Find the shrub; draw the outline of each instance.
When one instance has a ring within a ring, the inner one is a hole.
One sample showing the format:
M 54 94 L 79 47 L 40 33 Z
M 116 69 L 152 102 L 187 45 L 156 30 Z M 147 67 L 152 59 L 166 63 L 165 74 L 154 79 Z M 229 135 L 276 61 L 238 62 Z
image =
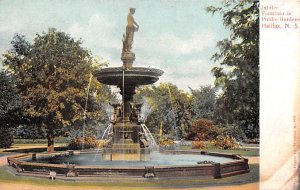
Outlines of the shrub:
M 224 150 L 229 149 L 238 148 L 238 145 L 236 141 L 233 137 L 226 135 L 220 135 L 214 140 L 212 140 L 212 142 L 217 148 L 226 149 Z
M 86 149 L 94 148 L 98 147 L 99 143 L 96 138 L 97 137 L 92 136 L 88 136 L 84 138 L 84 142 L 82 137 L 75 137 L 75 138 L 71 140 L 70 144 L 68 146 L 69 149 L 74 149 L 72 150 L 81 149 L 83 146 L 85 150 Z
M 8 148 L 12 145 L 13 141 L 13 136 L 11 132 L 11 128 L 3 127 L 1 127 L 0 130 L 1 131 L 0 134 L 0 148 Z
M 192 148 L 195 149 L 202 149 L 206 148 L 206 146 L 204 142 L 205 141 L 193 141 L 192 144 Z
M 219 133 L 218 128 L 214 126 L 213 122 L 209 120 L 205 119 L 199 119 L 195 121 L 194 121 L 192 125 L 191 133 L 190 135 L 192 139 L 199 141 L 199 140 L 202 141 L 215 139 L 218 135 Z
M 245 134 L 243 130 L 242 131 L 241 127 L 234 125 L 227 125 L 223 126 L 219 126 L 220 128 L 220 130 L 223 135 L 227 135 L 232 137 L 236 139 L 237 141 L 242 142 L 240 141 L 245 141 L 247 139 Z
M 244 142 L 250 144 L 259 144 L 259 138 L 256 138 L 252 139 L 245 139 Z
M 165 139 L 159 140 L 159 145 L 162 146 L 170 146 L 175 144 L 174 140 L 170 138 Z
M 106 140 L 99 140 L 97 146 L 99 148 L 103 148 L 105 146 L 106 142 Z
M 46 138 L 46 134 L 45 130 L 41 127 L 40 127 L 33 125 L 21 125 L 16 128 L 16 131 L 14 135 L 15 138 L 24 139 L 30 139 L 34 140 L 39 139 L 44 139 Z

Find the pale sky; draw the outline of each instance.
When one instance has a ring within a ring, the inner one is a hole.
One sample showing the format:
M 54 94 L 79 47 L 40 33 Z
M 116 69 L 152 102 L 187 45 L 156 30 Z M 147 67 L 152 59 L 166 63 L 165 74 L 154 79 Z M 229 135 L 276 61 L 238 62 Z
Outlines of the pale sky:
M 25 35 L 30 42 L 37 33 L 47 32 L 48 28 L 53 27 L 70 34 L 75 39 L 82 39 L 84 47 L 91 50 L 92 53 L 103 58 L 109 62 L 111 66 L 121 66 L 122 35 L 125 31 L 126 23 L 126 19 L 129 7 L 136 7 L 136 12 L 133 17 L 140 26 L 139 31 L 135 33 L 134 42 L 132 50 L 136 55 L 134 66 L 154 67 L 162 69 L 165 73 L 157 83 L 164 82 L 170 82 L 177 85 L 180 89 L 188 90 L 188 87 L 194 88 L 198 88 L 202 85 L 213 84 L 213 77 L 210 71 L 213 66 L 213 63 L 210 58 L 216 50 L 216 43 L 220 40 L 228 36 L 230 33 L 223 28 L 221 17 L 217 14 L 213 16 L 205 11 L 205 7 L 212 5 L 216 5 L 221 0 L 154 0 L 150 1 L 146 0 L 29 0 L 0 0 L 0 56 L 12 47 L 10 43 L 15 33 L 20 33 Z

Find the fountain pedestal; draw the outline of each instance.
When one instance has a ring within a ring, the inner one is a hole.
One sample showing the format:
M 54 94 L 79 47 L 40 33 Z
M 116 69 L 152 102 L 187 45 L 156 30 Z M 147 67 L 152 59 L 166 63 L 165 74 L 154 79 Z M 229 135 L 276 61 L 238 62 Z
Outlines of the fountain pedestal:
M 150 139 L 146 139 L 145 134 L 141 125 L 144 124 L 139 119 L 139 115 L 141 111 L 141 104 L 137 104 L 133 103 L 133 97 L 135 93 L 135 88 L 142 85 L 152 84 L 157 81 L 159 77 L 164 73 L 158 69 L 139 67 L 133 67 L 129 68 L 121 67 L 116 67 L 114 68 L 105 68 L 100 70 L 95 74 L 100 82 L 105 84 L 117 86 L 121 89 L 120 93 L 122 96 L 122 104 L 113 104 L 114 112 L 112 124 L 113 124 L 112 131 L 110 131 L 110 139 L 106 142 L 108 142 L 102 152 L 102 156 L 104 160 L 108 160 L 115 161 L 119 160 L 136 161 L 138 160 L 145 161 L 150 159 L 150 152 L 149 143 Z
M 102 158 L 103 160 L 118 161 L 146 161 L 150 160 L 150 148 L 140 148 L 140 144 L 138 143 L 116 143 L 112 145 L 112 148 L 104 148 L 102 152 Z
M 139 136 L 141 129 L 140 125 L 133 123 L 129 121 L 122 121 L 124 122 L 115 123 L 113 127 L 113 143 L 107 147 L 105 147 L 102 151 L 102 156 L 103 160 L 120 161 L 118 160 L 137 161 L 146 161 L 150 159 L 149 155 L 151 150 L 147 147 L 145 148 L 141 148 Z M 146 155 L 144 154 L 148 154 L 148 156 Z
M 139 116 L 141 105 L 137 105 L 133 103 L 133 97 L 135 93 L 135 88 L 142 85 L 152 84 L 156 82 L 163 73 L 163 70 L 140 67 L 134 67 L 132 66 L 135 59 L 135 53 L 131 51 L 133 42 L 134 33 L 138 31 L 139 27 L 137 23 L 134 20 L 133 16 L 135 9 L 131 8 L 127 18 L 126 32 L 123 36 L 123 47 L 121 57 L 123 63 L 123 67 L 106 68 L 100 70 L 94 74 L 100 82 L 104 84 L 117 86 L 121 90 L 120 94 L 122 95 L 122 104 L 114 104 L 114 117 L 112 131 L 109 131 L 109 138 L 102 154 L 104 160 L 149 160 L 150 149 L 149 148 L 150 140 L 145 136 L 144 129 L 141 125 L 142 124 L 139 120 Z

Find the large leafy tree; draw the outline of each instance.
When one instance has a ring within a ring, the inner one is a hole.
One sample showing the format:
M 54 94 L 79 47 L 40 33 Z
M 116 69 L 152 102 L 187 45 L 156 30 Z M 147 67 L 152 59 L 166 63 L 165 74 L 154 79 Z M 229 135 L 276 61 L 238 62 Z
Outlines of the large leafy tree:
M 137 102 L 144 102 L 144 104 L 148 104 L 151 111 L 146 120 L 146 124 L 149 128 L 154 134 L 158 134 L 162 128 L 163 134 L 167 134 L 172 136 L 176 139 L 177 138 L 186 138 L 189 132 L 191 125 L 191 116 L 190 112 L 191 108 L 191 98 L 189 94 L 181 90 L 179 90 L 177 86 L 170 83 L 162 83 L 157 86 L 151 86 L 145 87 L 138 89 L 137 93 L 135 98 Z
M 79 126 L 92 119 L 98 119 L 104 115 L 100 108 L 99 99 L 107 98 L 109 92 L 106 87 L 100 84 L 91 74 L 99 66 L 92 57 L 90 52 L 81 46 L 81 41 L 76 41 L 67 34 L 52 28 L 45 33 L 37 34 L 32 44 L 27 41 L 23 35 L 16 35 L 12 42 L 13 48 L 4 55 L 4 63 L 8 68 L 17 80 L 16 86 L 24 104 L 25 112 L 31 123 L 38 127 L 42 127 L 46 130 L 48 142 L 48 151 L 53 151 L 54 147 L 54 137 L 62 134 L 67 126 Z M 88 88 L 90 93 L 86 93 Z
M 201 86 L 200 89 L 191 89 L 192 101 L 191 106 L 192 104 L 192 114 L 194 119 L 198 119 L 202 118 L 205 119 L 212 120 L 214 116 L 215 105 L 216 101 L 216 91 L 214 87 L 208 86 Z
M 219 50 L 212 58 L 217 65 L 212 70 L 215 77 L 215 85 L 221 88 L 222 92 L 217 101 L 216 112 L 216 118 L 220 123 L 234 124 L 241 127 L 248 138 L 257 138 L 259 135 L 259 16 L 258 1 L 248 0 L 243 1 L 229 0 L 222 0 L 222 7 L 207 7 L 207 11 L 213 13 L 218 12 L 222 16 L 224 25 L 232 33 L 229 37 L 217 43 Z
M 22 105 L 20 99 L 21 98 L 17 95 L 11 75 L 10 76 L 8 72 L 0 71 L 0 132 L 1 130 L 0 137 L 0 147 L 3 148 L 7 148 L 11 145 L 13 140 L 13 136 L 12 131 L 21 123 L 22 119 L 23 112 L 22 111 Z

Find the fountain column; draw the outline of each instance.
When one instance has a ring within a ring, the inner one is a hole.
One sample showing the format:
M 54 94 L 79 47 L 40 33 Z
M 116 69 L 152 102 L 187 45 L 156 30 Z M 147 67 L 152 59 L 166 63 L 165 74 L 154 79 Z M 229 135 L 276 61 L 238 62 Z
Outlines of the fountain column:
M 136 9 L 131 8 L 127 18 L 128 23 L 126 29 L 126 33 L 123 37 L 123 47 L 121 57 L 123 63 L 123 67 L 107 68 L 102 69 L 95 74 L 101 83 L 116 86 L 121 90 L 120 94 L 122 95 L 122 105 L 118 104 L 113 104 L 115 110 L 114 112 L 113 129 L 109 136 L 106 144 L 102 151 L 102 158 L 105 160 L 109 160 L 113 161 L 118 160 L 141 160 L 145 161 L 150 159 L 150 152 L 149 143 L 150 139 L 148 139 L 143 131 L 142 122 L 138 120 L 141 106 L 133 103 L 133 97 L 135 93 L 135 88 L 142 85 L 146 85 L 155 83 L 163 73 L 163 71 L 156 69 L 140 67 L 133 67 L 132 65 L 135 59 L 135 55 L 131 50 L 133 42 L 133 34 L 137 31 L 139 26 L 137 24 L 134 20 L 132 15 L 133 15 Z
M 120 94 L 122 95 L 122 99 L 124 107 L 124 119 L 125 121 L 129 121 L 129 119 L 131 115 L 132 110 L 131 106 L 132 100 L 133 102 L 133 97 L 135 93 L 135 86 L 128 84 L 127 83 L 124 87 L 123 89 L 123 87 L 119 87 L 121 90 Z M 124 89 L 124 93 L 123 91 Z

